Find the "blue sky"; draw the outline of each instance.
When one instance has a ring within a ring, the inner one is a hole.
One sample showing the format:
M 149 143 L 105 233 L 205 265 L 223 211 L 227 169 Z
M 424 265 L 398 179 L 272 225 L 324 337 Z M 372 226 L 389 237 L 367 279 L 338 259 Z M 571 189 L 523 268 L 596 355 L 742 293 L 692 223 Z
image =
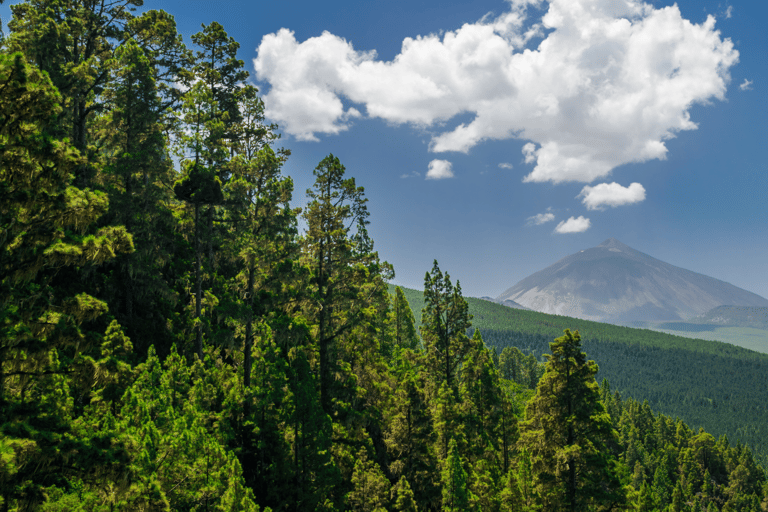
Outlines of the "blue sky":
M 768 4 L 764 1 L 681 0 L 676 4 L 663 0 L 476 0 L 280 2 L 146 0 L 145 8 L 163 9 L 174 15 L 187 44 L 203 22 L 219 21 L 241 45 L 240 56 L 266 101 L 268 114 L 281 126 L 282 144 L 293 152 L 284 170 L 296 181 L 296 204 L 302 205 L 315 165 L 330 152 L 337 156 L 369 197 L 370 231 L 381 257 L 395 266 L 397 284 L 419 289 L 434 259 L 460 283 L 466 296 L 497 295 L 521 279 L 563 257 L 613 237 L 638 250 L 672 264 L 715 277 L 768 298 L 768 143 L 766 83 L 768 67 Z M 8 19 L 8 4 L 0 7 L 4 25 Z

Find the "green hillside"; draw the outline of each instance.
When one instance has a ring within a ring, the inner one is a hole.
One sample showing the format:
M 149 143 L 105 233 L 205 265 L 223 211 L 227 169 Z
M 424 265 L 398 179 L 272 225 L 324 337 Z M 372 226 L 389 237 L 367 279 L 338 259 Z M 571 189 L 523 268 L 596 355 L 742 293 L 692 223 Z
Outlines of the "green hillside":
M 549 351 L 549 343 L 566 329 L 579 330 L 585 352 L 599 364 L 598 380 L 607 379 L 614 390 L 640 401 L 647 399 L 654 410 L 682 419 L 695 428 L 701 427 L 716 434 L 727 434 L 731 441 L 741 441 L 751 446 L 764 466 L 768 466 L 768 385 L 768 355 L 712 340 L 693 339 L 649 330 L 618 326 L 567 317 L 511 308 L 476 298 L 467 298 L 474 328 L 479 328 L 487 345 L 500 352 L 505 346 L 515 346 L 538 357 Z M 419 324 L 424 301 L 421 291 L 403 289 Z

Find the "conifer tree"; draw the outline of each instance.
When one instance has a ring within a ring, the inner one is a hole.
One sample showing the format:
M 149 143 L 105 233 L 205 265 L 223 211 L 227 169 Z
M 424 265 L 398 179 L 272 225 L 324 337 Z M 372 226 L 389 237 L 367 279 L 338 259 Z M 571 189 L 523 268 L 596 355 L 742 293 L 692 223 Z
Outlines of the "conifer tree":
M 46 75 L 28 63 L 21 53 L 10 55 L 0 54 L 0 84 L 4 97 L 13 100 L 0 102 L 0 214 L 0 419 L 5 457 L 16 459 L 9 471 L 0 470 L 6 507 L 12 500 L 21 499 L 30 507 L 41 500 L 43 486 L 68 486 L 72 477 L 101 463 L 78 458 L 75 454 L 84 451 L 78 440 L 65 447 L 59 445 L 69 430 L 76 411 L 73 389 L 82 388 L 86 401 L 93 381 L 94 359 L 100 356 L 99 336 L 85 336 L 82 325 L 99 317 L 107 311 L 107 304 L 85 293 L 72 295 L 51 286 L 58 270 L 74 266 L 91 269 L 133 249 L 132 238 L 123 228 L 107 227 L 88 235 L 82 234 L 108 210 L 108 200 L 104 194 L 72 187 L 71 173 L 83 160 L 67 141 L 57 140 L 55 126 L 62 99 Z
M 449 446 L 449 451 L 442 474 L 442 483 L 443 487 L 442 496 L 442 508 L 443 512 L 464 512 L 470 510 L 471 493 L 469 489 L 467 473 L 463 467 L 456 441 L 452 439 Z
M 402 476 L 392 488 L 391 493 L 393 505 L 393 510 L 396 512 L 418 512 L 418 507 L 415 500 L 413 492 L 405 476 Z
M 432 416 L 425 392 L 425 382 L 424 375 L 407 357 L 400 353 L 399 364 L 396 368 L 395 378 L 397 382 L 391 407 L 386 422 L 385 440 L 390 460 L 390 471 L 395 478 L 405 479 L 413 490 L 416 501 L 423 506 L 435 499 L 437 484 L 435 476 L 438 466 L 432 447 L 435 442 L 435 433 L 433 429 Z
M 224 200 L 221 179 L 217 176 L 216 169 L 204 165 L 206 161 L 211 161 L 222 152 L 216 141 L 221 138 L 222 126 L 216 119 L 216 107 L 211 105 L 212 95 L 203 82 L 197 82 L 185 96 L 182 108 L 182 114 L 186 124 L 191 127 L 189 133 L 179 130 L 177 138 L 181 147 L 178 153 L 182 158 L 182 177 L 174 183 L 174 193 L 179 200 L 192 206 L 193 210 L 193 223 L 192 244 L 195 256 L 194 277 L 194 327 L 196 335 L 195 350 L 201 360 L 203 356 L 203 322 L 202 315 L 203 293 L 203 254 L 202 239 L 205 224 L 201 218 L 201 208 L 221 204 Z M 211 237 L 211 225 L 204 236 Z M 208 143 L 214 141 L 213 147 Z
M 101 141 L 103 167 L 92 180 L 105 190 L 110 198 L 110 211 L 100 222 L 105 225 L 122 225 L 134 236 L 136 251 L 130 255 L 115 260 L 109 270 L 110 277 L 100 295 L 112 305 L 112 311 L 135 339 L 141 340 L 140 353 L 147 351 L 146 339 L 153 339 L 163 353 L 169 348 L 168 335 L 162 319 L 171 315 L 175 297 L 166 275 L 168 263 L 172 260 L 175 222 L 168 204 L 172 196 L 168 191 L 173 182 L 172 165 L 166 154 L 166 142 L 163 132 L 161 102 L 157 92 L 152 63 L 135 41 L 130 39 L 116 50 L 111 68 L 112 78 L 101 95 L 108 110 L 94 122 Z
M 311 270 L 311 285 L 308 306 L 310 317 L 317 325 L 315 340 L 319 353 L 320 397 L 323 410 L 327 413 L 332 413 L 332 394 L 333 376 L 337 361 L 335 355 L 339 339 L 355 327 L 367 322 L 372 325 L 386 306 L 386 280 L 394 276 L 389 263 L 379 261 L 378 254 L 373 251 L 373 243 L 367 235 L 368 213 L 363 187 L 356 186 L 354 178 L 344 178 L 345 169 L 337 157 L 330 155 L 318 164 L 314 171 L 316 180 L 312 189 L 307 190 L 307 195 L 311 201 L 303 213 L 308 228 L 303 240 L 306 262 Z
M 401 288 L 396 286 L 395 295 L 393 298 L 393 309 L 395 317 L 395 343 L 398 347 L 415 350 L 419 347 L 420 343 L 415 326 L 415 321 L 412 310 Z
M 421 335 L 428 358 L 428 365 L 438 383 L 445 383 L 454 393 L 458 395 L 458 372 L 460 367 L 471 348 L 471 344 L 466 332 L 471 325 L 471 316 L 468 311 L 468 305 L 461 292 L 461 288 L 458 282 L 453 286 L 447 273 L 443 274 L 435 259 L 432 271 L 425 274 L 424 293 L 425 306 L 422 313 Z
M 388 504 L 391 485 L 384 476 L 379 466 L 369 460 L 366 448 L 361 448 L 358 452 L 351 480 L 353 490 L 349 493 L 347 500 L 350 511 L 361 512 L 386 512 L 385 504 Z
M 530 450 L 537 493 L 544 509 L 552 511 L 606 510 L 624 502 L 625 496 L 617 474 L 616 462 L 612 450 L 617 436 L 600 400 L 599 388 L 594 378 L 598 366 L 592 361 L 588 361 L 581 349 L 579 333 L 566 330 L 564 335 L 550 344 L 552 355 L 547 355 L 546 371 L 537 388 L 537 392 L 526 408 L 526 421 L 521 424 L 520 444 Z
M 99 157 L 87 124 L 105 107 L 100 96 L 103 89 L 110 80 L 110 69 L 115 42 L 123 42 L 126 31 L 126 24 L 133 18 L 132 9 L 143 4 L 143 0 L 107 0 L 98 2 L 78 0 L 27 0 L 11 7 L 14 16 L 9 25 L 10 33 L 7 43 L 11 51 L 20 51 L 40 70 L 46 72 L 63 97 L 62 107 L 57 114 L 56 133 L 57 138 L 67 137 L 84 158 L 74 170 L 76 186 L 82 189 L 90 187 Z

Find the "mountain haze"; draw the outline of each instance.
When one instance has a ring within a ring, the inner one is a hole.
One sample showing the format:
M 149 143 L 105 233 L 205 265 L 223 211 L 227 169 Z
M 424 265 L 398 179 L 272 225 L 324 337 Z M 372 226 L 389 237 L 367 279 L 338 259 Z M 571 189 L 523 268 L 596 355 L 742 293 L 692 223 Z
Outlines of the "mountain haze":
M 767 299 L 719 280 L 665 263 L 611 238 L 596 247 L 573 254 L 522 280 L 494 299 L 499 302 L 510 300 L 536 311 L 611 323 L 677 321 L 703 314 L 721 305 L 768 307 Z

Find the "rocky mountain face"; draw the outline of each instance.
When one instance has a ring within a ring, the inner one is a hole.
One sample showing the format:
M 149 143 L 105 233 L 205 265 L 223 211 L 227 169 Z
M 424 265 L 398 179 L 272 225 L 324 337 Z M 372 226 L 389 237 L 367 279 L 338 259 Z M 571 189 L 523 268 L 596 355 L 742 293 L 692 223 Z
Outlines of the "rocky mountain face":
M 629 247 L 612 237 L 596 247 L 568 256 L 519 282 L 498 296 L 496 302 L 512 301 L 535 311 L 619 324 L 641 321 L 651 322 L 684 320 L 707 312 L 721 305 L 768 307 L 767 299 L 722 281 L 668 264 Z

